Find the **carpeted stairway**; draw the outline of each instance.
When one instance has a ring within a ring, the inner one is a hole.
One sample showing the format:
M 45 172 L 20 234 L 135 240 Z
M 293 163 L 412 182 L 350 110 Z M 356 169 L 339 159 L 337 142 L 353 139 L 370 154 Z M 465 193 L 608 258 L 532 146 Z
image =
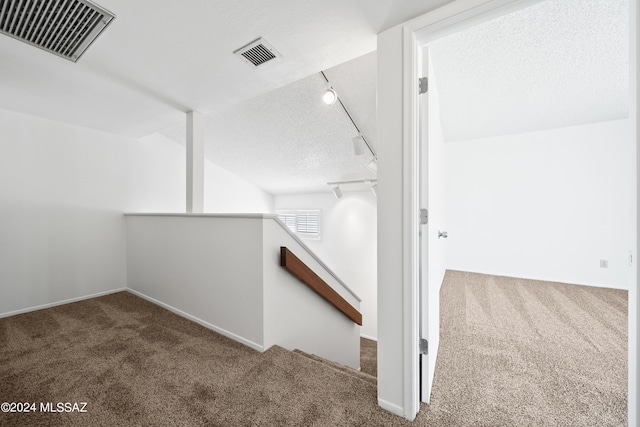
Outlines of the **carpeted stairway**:
M 327 367 L 334 369 L 340 373 L 345 374 L 377 386 L 377 381 L 376 377 L 367 373 L 353 369 L 335 362 L 333 362 L 315 355 L 306 353 L 297 349 L 292 352 L 307 358 L 313 363 L 317 363 L 322 364 Z

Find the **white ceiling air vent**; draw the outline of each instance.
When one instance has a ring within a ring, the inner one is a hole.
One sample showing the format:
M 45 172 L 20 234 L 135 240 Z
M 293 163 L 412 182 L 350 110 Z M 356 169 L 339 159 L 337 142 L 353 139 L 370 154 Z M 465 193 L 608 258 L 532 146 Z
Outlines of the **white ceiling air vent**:
M 114 18 L 113 14 L 87 0 L 0 0 L 0 32 L 14 38 L 30 44 L 67 59 L 76 62 L 83 53 L 102 31 Z
M 234 54 L 241 58 L 245 62 L 251 66 L 256 68 L 271 60 L 282 56 L 267 42 L 262 38 L 260 38 L 235 51 Z

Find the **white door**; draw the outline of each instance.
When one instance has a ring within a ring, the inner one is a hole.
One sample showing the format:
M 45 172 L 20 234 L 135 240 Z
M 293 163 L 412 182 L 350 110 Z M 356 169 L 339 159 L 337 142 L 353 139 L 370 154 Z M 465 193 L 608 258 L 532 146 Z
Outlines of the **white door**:
M 419 135 L 420 139 L 419 154 L 420 187 L 419 191 L 420 207 L 428 213 L 427 223 L 420 225 L 420 338 L 428 343 L 426 355 L 422 350 L 420 355 L 421 379 L 421 402 L 429 403 L 435 369 L 439 340 L 439 293 L 445 271 L 445 245 L 447 236 L 444 224 L 444 138 L 440 124 L 439 103 L 436 76 L 430 65 L 428 47 L 422 48 L 422 65 L 420 75 L 429 79 L 427 92 L 419 96 Z

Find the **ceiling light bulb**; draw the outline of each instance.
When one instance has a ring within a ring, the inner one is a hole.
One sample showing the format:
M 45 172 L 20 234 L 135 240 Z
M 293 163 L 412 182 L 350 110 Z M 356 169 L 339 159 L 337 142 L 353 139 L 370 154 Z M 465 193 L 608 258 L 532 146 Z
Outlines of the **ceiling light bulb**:
M 337 198 L 341 198 L 343 194 L 342 191 L 339 186 L 337 186 L 332 190 L 335 197 Z
M 328 105 L 331 105 L 335 103 L 338 97 L 336 91 L 332 88 L 328 88 L 325 92 L 322 98 L 324 103 Z

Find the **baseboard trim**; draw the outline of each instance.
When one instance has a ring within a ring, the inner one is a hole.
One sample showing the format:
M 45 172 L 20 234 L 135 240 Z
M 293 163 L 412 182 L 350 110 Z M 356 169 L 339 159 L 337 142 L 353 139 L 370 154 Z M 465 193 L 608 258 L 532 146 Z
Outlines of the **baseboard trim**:
M 360 337 L 373 341 L 377 342 L 378 341 L 377 338 L 369 336 L 364 334 L 360 334 Z
M 196 317 L 174 307 L 168 304 L 162 302 L 130 288 L 125 290 L 152 303 L 168 310 L 180 316 L 197 323 L 206 328 L 212 330 L 233 340 L 241 343 L 260 352 L 264 352 L 265 350 L 264 346 L 256 343 L 210 323 Z
M 124 291 L 128 289 L 123 287 L 123 288 L 116 289 L 97 293 L 79 297 L 63 300 L 18 310 L 0 314 L 0 318 L 3 318 L 26 313 L 45 309 L 76 302 L 99 297 Z
M 383 409 L 394 414 L 399 416 L 404 417 L 404 411 L 403 407 L 397 405 L 379 398 L 378 399 L 378 405 Z

